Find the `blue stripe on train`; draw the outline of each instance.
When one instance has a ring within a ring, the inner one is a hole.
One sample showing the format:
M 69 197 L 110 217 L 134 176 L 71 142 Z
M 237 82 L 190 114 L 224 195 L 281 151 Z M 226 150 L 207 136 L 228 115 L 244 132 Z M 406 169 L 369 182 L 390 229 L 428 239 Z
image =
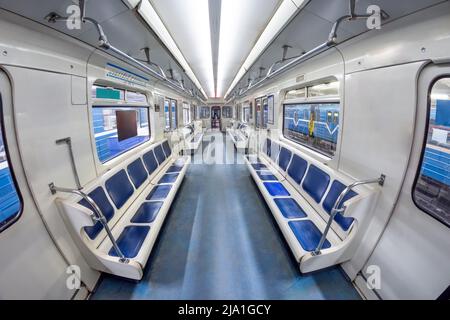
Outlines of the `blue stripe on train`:
M 5 168 L 0 170 L 0 223 L 8 219 L 18 213 L 21 207 L 18 195 L 15 188 L 10 172 L 9 168 Z
M 450 186 L 450 151 L 446 152 L 430 148 L 426 148 L 424 158 L 422 169 L 422 175 L 423 175 L 432 179 Z

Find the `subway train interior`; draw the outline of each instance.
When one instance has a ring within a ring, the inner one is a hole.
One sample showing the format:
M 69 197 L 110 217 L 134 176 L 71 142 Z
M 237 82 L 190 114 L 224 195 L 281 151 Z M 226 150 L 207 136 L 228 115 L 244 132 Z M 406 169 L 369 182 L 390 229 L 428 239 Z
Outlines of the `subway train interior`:
M 450 1 L 429 0 L 0 0 L 0 300 L 445 300 L 450 300 Z

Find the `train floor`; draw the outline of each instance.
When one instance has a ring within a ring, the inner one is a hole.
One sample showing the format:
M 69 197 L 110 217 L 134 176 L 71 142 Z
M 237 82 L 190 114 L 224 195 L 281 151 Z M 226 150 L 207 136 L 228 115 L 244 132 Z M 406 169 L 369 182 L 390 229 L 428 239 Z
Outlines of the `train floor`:
M 359 295 L 339 267 L 331 268 L 308 275 L 302 275 L 270 212 L 244 164 L 192 164 L 173 204 L 150 257 L 143 278 L 140 282 L 134 282 L 104 274 L 91 299 L 191 299 L 196 300 L 227 299 L 360 299 Z M 213 143 L 204 143 L 206 153 L 214 155 L 214 151 L 223 150 L 225 137 L 216 133 L 205 134 L 204 140 L 210 140 L 213 135 Z

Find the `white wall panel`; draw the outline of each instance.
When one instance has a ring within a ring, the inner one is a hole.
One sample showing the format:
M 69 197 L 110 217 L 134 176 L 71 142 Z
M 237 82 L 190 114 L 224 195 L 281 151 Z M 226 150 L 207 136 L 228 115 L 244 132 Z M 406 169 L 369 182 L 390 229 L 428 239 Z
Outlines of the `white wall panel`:
M 386 182 L 383 188 L 370 226 L 353 259 L 344 265 L 352 280 L 368 259 L 388 221 L 398 197 L 402 185 L 410 155 L 414 130 L 417 80 L 418 74 L 424 64 L 423 62 L 414 63 L 356 73 L 346 76 L 346 85 L 345 90 L 346 102 L 342 135 L 340 170 L 358 180 L 364 180 L 378 177 L 382 174 L 386 174 Z M 385 81 L 388 74 L 390 81 Z
M 72 264 L 80 265 L 82 272 L 82 278 L 92 290 L 99 274 L 88 267 L 69 235 L 51 194 L 48 185 L 52 182 L 59 186 L 68 187 L 77 187 L 73 175 L 67 145 L 56 145 L 55 140 L 71 136 L 76 164 L 82 185 L 95 178 L 95 171 L 90 140 L 88 115 L 86 106 L 73 106 L 71 102 L 71 76 L 62 74 L 12 67 L 8 67 L 8 71 L 11 76 L 13 87 L 14 106 L 16 117 L 16 128 L 19 133 L 18 141 L 24 168 L 32 194 L 38 206 L 49 226 L 52 234 Z M 63 197 L 66 195 L 57 195 Z

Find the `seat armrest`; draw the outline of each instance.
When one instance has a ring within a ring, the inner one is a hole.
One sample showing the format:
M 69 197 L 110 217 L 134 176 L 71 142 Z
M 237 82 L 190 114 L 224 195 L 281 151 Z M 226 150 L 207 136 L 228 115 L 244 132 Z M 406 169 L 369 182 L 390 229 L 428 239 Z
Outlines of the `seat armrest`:
M 94 222 L 92 218 L 94 213 L 89 209 L 77 203 L 70 202 L 66 200 L 60 199 L 56 199 L 57 206 L 59 207 L 61 212 L 63 212 L 70 223 L 77 232 L 79 232 L 85 227 L 90 227 L 94 226 Z

